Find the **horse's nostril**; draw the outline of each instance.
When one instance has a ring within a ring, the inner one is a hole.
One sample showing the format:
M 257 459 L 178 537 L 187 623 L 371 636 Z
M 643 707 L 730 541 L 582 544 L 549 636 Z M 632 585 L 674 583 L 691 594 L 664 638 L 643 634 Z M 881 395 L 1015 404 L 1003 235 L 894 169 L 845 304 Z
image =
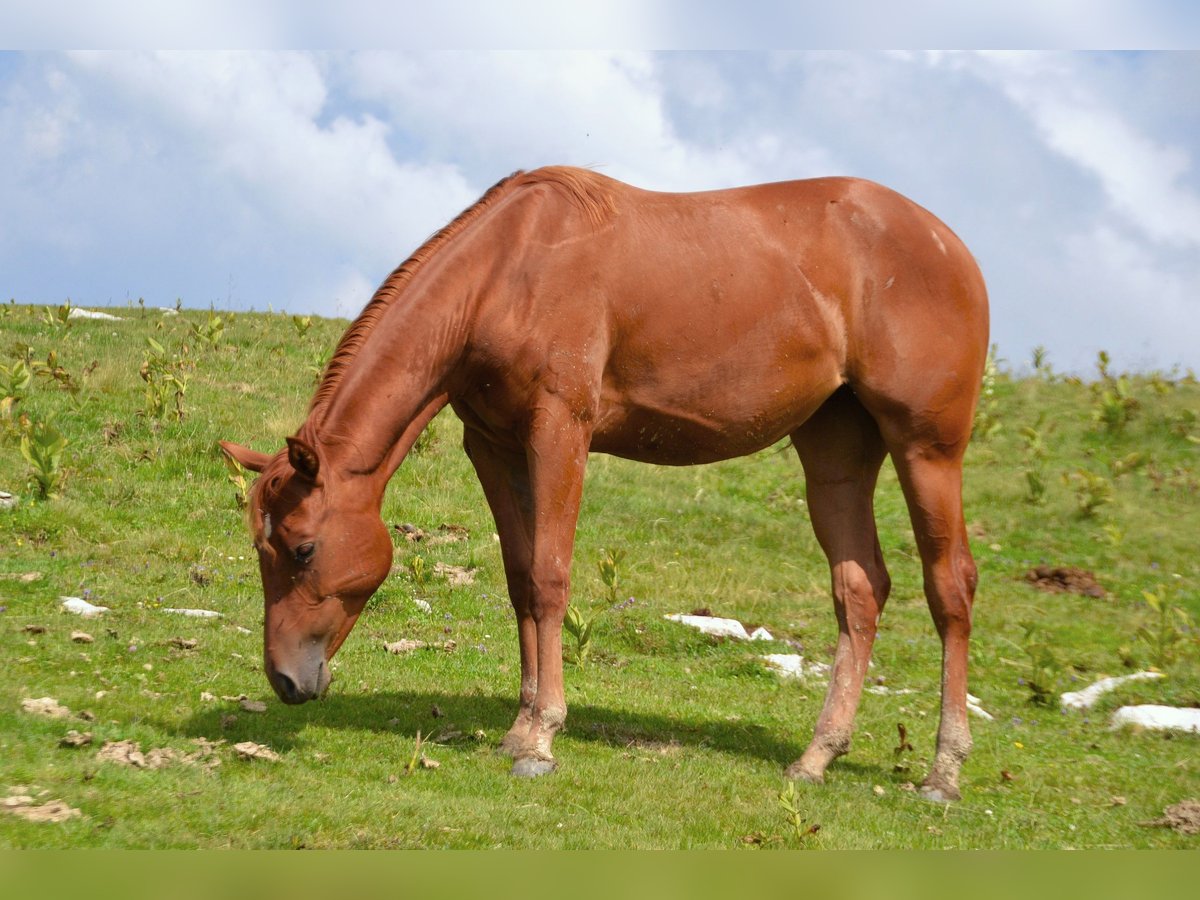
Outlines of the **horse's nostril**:
M 276 685 L 281 696 L 286 702 L 293 703 L 299 702 L 300 698 L 295 682 L 288 676 L 282 673 L 277 672 L 275 676 Z

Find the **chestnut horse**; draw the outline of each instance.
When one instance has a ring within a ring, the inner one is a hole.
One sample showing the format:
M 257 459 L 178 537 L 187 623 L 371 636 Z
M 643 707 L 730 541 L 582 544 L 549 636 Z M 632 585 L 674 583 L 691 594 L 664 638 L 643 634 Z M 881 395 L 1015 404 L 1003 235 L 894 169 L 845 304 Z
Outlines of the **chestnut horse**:
M 829 762 L 847 751 L 876 627 L 890 588 L 874 522 L 873 493 L 882 460 L 890 453 L 906 498 L 923 567 L 925 592 L 943 647 L 942 702 L 936 756 L 922 790 L 932 799 L 957 799 L 959 769 L 971 746 L 966 710 L 968 645 L 976 574 L 964 526 L 960 477 L 988 346 L 986 289 L 976 263 L 959 239 L 935 216 L 885 187 L 853 178 L 826 178 L 689 194 L 647 192 L 585 170 L 553 167 L 507 177 L 432 238 L 390 275 L 340 341 L 299 431 L 273 456 L 223 442 L 224 452 L 260 475 L 251 494 L 250 521 L 265 590 L 265 672 L 281 700 L 298 704 L 322 695 L 330 682 L 329 661 L 392 566 L 393 546 L 380 514 L 385 486 L 427 424 L 448 403 L 464 424 L 464 444 L 494 516 L 519 636 L 521 664 L 519 711 L 502 743 L 517 775 L 541 775 L 556 767 L 551 741 L 565 721 L 561 637 L 585 467 L 590 450 L 667 466 L 703 463 L 751 454 L 790 436 L 803 465 L 812 526 L 830 565 L 839 636 L 826 698 L 810 745 L 785 774 L 819 783 Z

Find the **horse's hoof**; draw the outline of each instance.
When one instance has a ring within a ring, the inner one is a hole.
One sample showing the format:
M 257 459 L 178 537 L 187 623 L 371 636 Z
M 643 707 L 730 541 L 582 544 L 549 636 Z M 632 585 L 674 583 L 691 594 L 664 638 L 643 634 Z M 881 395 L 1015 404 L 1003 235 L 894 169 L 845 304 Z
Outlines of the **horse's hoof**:
M 924 799 L 938 803 L 949 803 L 961 800 L 961 793 L 957 788 L 949 785 L 932 783 L 925 783 L 919 789 L 919 795 Z
M 792 781 L 802 781 L 814 784 L 823 784 L 824 780 L 823 773 L 811 771 L 807 768 L 798 760 L 789 766 L 784 773 L 785 778 Z
M 554 771 L 558 763 L 552 759 L 544 759 L 534 756 L 525 756 L 515 759 L 510 774 L 515 777 L 530 778 L 548 774 Z

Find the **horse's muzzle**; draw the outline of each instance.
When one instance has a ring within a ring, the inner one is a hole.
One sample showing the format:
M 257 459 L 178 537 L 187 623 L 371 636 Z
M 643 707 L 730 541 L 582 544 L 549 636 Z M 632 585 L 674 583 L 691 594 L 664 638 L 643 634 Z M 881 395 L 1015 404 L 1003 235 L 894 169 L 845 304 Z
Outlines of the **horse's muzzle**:
M 321 697 L 327 689 L 332 679 L 327 662 L 322 658 L 315 667 L 302 667 L 308 671 L 294 670 L 289 671 L 284 667 L 278 669 L 268 665 L 267 670 L 268 679 L 279 698 L 286 704 L 300 704 Z

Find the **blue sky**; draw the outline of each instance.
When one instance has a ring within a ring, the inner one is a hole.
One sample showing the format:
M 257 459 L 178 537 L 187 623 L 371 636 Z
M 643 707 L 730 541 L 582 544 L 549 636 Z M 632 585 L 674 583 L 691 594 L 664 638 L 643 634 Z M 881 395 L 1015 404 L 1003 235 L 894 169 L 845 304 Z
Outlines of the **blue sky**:
M 993 338 L 1013 367 L 1027 365 L 1033 346 L 1045 345 L 1056 368 L 1089 371 L 1098 349 L 1107 349 L 1121 367 L 1200 366 L 1200 52 L 1093 53 L 494 51 L 457 51 L 181 53 L 16 53 L 0 55 L 0 286 L 3 299 L 102 305 L 136 302 L 281 310 L 353 316 L 383 277 L 423 239 L 505 173 L 549 163 L 587 165 L 647 188 L 686 190 L 831 174 L 850 174 L 882 181 L 932 209 L 963 237 L 979 259 L 992 292 Z

